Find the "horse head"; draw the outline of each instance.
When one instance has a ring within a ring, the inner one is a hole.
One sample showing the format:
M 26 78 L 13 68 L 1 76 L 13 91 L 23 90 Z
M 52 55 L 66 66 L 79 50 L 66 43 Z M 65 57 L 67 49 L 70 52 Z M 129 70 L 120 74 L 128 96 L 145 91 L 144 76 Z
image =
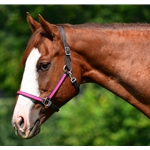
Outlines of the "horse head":
M 81 80 L 80 67 L 72 60 L 70 63 L 70 50 L 67 44 L 67 40 L 65 33 L 65 29 L 61 26 L 51 24 L 47 21 L 40 15 L 39 16 L 40 23 L 34 20 L 28 12 L 27 14 L 27 20 L 30 27 L 33 33 L 29 41 L 23 56 L 22 61 L 24 65 L 24 71 L 21 84 L 18 93 L 12 119 L 12 124 L 15 129 L 17 135 L 21 136 L 23 138 L 32 138 L 40 132 L 40 128 L 41 124 L 45 122 L 50 116 L 77 94 L 79 88 L 77 82 L 80 84 Z

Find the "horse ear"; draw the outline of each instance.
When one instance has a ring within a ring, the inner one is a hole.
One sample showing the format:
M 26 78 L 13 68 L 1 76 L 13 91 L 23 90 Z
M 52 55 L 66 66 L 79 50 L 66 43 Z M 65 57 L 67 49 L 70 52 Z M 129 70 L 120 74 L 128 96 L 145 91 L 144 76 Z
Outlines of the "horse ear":
M 39 27 L 41 27 L 40 23 L 39 23 L 33 19 L 29 13 L 30 12 L 25 13 L 27 14 L 27 21 L 29 25 L 31 30 L 33 31 L 31 32 L 35 32 Z
M 59 31 L 58 32 L 58 27 L 52 24 L 51 24 L 44 19 L 40 14 L 38 14 L 41 25 L 44 30 L 49 34 L 51 35 L 49 36 L 56 37 L 58 35 Z

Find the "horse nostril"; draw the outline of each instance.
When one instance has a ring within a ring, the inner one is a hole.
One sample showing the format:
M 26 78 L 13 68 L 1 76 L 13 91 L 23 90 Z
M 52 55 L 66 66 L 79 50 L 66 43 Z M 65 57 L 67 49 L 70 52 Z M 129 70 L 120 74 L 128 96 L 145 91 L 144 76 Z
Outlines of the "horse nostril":
M 23 117 L 19 117 L 19 119 L 18 124 L 20 128 L 23 128 L 24 124 L 24 120 Z

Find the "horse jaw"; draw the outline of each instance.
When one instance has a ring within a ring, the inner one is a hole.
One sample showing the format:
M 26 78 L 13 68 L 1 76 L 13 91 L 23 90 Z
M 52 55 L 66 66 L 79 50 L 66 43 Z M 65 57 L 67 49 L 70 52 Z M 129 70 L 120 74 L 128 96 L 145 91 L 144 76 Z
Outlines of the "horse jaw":
M 28 98 L 19 95 L 15 107 L 12 119 L 12 124 L 16 131 L 17 135 L 18 135 L 23 138 L 30 138 L 34 136 L 40 132 L 40 119 L 39 112 L 40 112 L 39 108 L 32 110 L 35 106 L 34 101 Z M 34 48 L 33 49 L 27 59 L 23 76 L 21 86 L 21 90 L 28 93 L 38 96 L 40 95 L 38 84 L 37 80 L 38 74 L 36 70 L 36 65 L 38 60 L 41 55 L 38 50 L 39 49 Z M 31 116 L 33 117 L 30 117 Z

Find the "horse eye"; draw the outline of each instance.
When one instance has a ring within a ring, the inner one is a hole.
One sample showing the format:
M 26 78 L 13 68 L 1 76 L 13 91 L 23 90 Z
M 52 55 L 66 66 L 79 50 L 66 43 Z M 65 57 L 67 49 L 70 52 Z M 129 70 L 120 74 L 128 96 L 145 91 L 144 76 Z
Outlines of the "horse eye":
M 50 65 L 50 63 L 40 63 L 37 68 L 38 72 L 39 70 L 44 71 L 45 71 L 49 69 Z

